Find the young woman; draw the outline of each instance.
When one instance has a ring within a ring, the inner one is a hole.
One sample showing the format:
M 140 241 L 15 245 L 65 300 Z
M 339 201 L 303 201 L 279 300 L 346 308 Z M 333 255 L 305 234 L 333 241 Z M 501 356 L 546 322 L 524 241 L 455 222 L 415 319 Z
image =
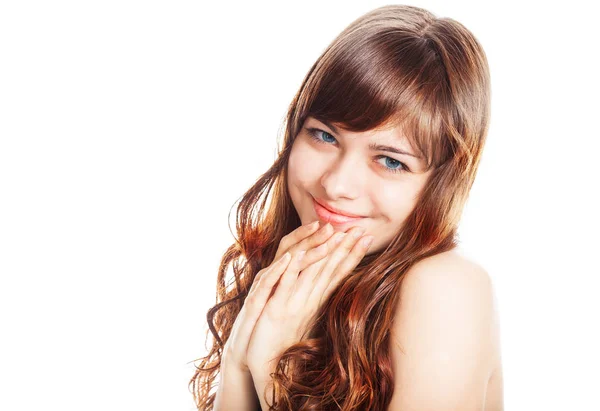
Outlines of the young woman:
M 223 256 L 218 276 L 218 302 L 208 313 L 208 324 L 215 341 L 208 355 L 202 359 L 190 383 L 198 409 L 231 410 L 503 410 L 502 381 L 498 325 L 491 282 L 485 269 L 458 252 L 457 227 L 477 170 L 487 134 L 490 114 L 490 77 L 485 53 L 475 37 L 461 24 L 449 18 L 438 18 L 422 8 L 395 5 L 378 8 L 354 21 L 330 45 L 311 68 L 289 108 L 284 141 L 276 162 L 244 195 L 237 210 L 237 240 Z M 232 267 L 234 286 L 225 283 L 228 266 Z M 218 390 L 212 392 L 218 375 Z

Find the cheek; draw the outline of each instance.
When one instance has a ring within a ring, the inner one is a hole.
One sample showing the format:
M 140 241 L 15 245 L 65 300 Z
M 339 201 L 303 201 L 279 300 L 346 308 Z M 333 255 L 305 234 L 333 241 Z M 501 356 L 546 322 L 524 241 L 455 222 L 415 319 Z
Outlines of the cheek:
M 308 223 L 310 218 L 308 209 L 313 206 L 308 201 L 306 192 L 311 193 L 315 185 L 315 181 L 318 181 L 318 173 L 316 170 L 315 158 L 314 153 L 305 147 L 300 142 L 296 142 L 292 147 L 288 161 L 287 182 L 289 195 L 294 206 L 303 224 Z M 312 167 L 306 167 L 308 163 Z
M 319 163 L 318 156 L 307 147 L 300 142 L 295 142 L 290 153 L 288 164 L 288 183 L 291 187 L 292 185 L 301 186 L 310 186 L 315 180 L 319 178 Z M 310 167 L 305 166 L 310 163 Z
M 416 201 L 414 191 L 410 184 L 385 184 L 384 186 L 380 186 L 372 192 L 372 197 L 376 203 L 376 207 L 391 223 L 401 224 L 412 210 Z

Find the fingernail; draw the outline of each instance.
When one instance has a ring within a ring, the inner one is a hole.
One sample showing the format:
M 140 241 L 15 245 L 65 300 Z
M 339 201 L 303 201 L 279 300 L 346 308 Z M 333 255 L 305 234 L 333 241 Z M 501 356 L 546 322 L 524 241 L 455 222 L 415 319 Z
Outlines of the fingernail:
M 339 244 L 344 238 L 346 235 L 346 233 L 336 233 L 336 236 L 334 240 L 335 244 Z
M 374 236 L 368 236 L 364 238 L 361 241 L 362 246 L 366 249 L 368 249 L 372 243 L 374 239 Z
M 355 230 L 354 230 L 352 234 L 355 239 L 359 238 L 365 231 L 365 229 L 361 227 Z
M 319 220 L 315 221 L 309 225 L 309 229 L 310 231 L 314 230 L 319 227 L 319 221 L 317 221 Z

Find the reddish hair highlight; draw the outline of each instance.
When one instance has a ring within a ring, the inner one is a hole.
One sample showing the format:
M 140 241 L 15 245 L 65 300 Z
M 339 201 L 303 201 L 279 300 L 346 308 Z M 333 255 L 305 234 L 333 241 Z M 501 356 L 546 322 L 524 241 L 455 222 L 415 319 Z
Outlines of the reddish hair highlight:
M 323 410 L 386 409 L 390 402 L 394 386 L 389 337 L 403 276 L 412 265 L 429 256 L 453 249 L 458 245 L 457 230 L 462 211 L 475 178 L 488 131 L 491 93 L 489 71 L 485 53 L 473 34 L 460 23 L 450 18 L 438 18 L 428 11 L 414 6 L 392 5 L 378 8 L 353 21 L 325 50 L 308 72 L 287 113 L 282 146 L 274 163 L 240 199 L 236 221 L 237 238 L 222 257 L 217 279 L 217 303 L 208 311 L 207 320 L 214 341 L 208 355 L 202 358 L 189 384 L 199 410 L 212 410 L 215 394 L 211 393 L 221 362 L 222 350 L 256 274 L 271 263 L 281 239 L 302 224 L 287 190 L 287 164 L 293 142 L 308 115 L 325 120 L 349 131 L 363 131 L 400 125 L 413 148 L 426 159 L 427 169 L 433 169 L 414 209 L 397 235 L 384 250 L 366 256 L 324 303 L 314 324 L 302 339 L 281 354 L 276 371 L 272 374 L 273 392 L 270 404 L 272 410 Z M 230 265 L 233 273 L 232 283 L 226 285 L 226 272 Z

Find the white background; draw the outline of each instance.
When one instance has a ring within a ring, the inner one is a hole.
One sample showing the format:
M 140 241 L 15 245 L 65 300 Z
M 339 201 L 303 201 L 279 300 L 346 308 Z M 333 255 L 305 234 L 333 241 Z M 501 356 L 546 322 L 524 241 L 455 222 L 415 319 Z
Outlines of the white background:
M 214 304 L 216 271 L 222 255 L 232 241 L 227 214 L 236 201 L 271 164 L 285 111 L 310 66 L 334 37 L 355 18 L 387 2 L 296 2 L 292 4 L 231 3 L 209 4 L 198 1 L 10 1 L 0 5 L 0 410 L 194 410 L 187 384 L 193 373 L 191 361 L 204 354 L 207 309 Z M 506 410 L 600 410 L 598 338 L 598 209 L 598 78 L 596 17 L 583 1 L 560 3 L 424 1 L 409 3 L 461 22 L 478 37 L 488 56 L 492 79 L 492 122 L 485 153 L 460 229 L 462 247 L 488 270 L 495 284 L 501 317 Z

